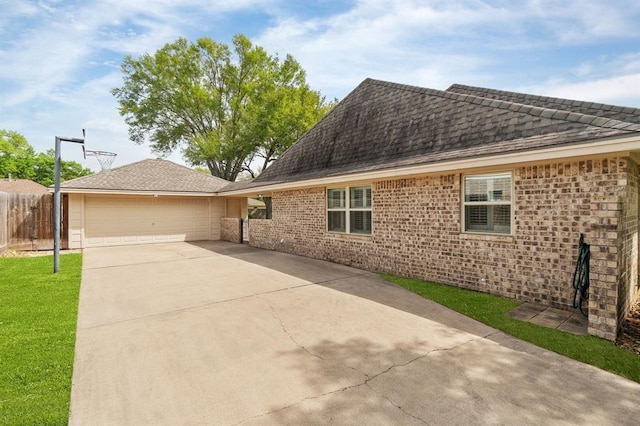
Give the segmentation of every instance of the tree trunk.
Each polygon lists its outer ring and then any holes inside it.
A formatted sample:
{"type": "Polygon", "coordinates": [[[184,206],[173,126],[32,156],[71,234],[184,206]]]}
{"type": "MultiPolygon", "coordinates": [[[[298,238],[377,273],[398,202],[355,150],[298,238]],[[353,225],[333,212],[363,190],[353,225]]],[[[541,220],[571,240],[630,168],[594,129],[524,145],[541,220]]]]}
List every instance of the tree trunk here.
{"type": "Polygon", "coordinates": [[[265,203],[266,209],[266,219],[272,219],[272,197],[263,197],[263,202],[265,203]]]}

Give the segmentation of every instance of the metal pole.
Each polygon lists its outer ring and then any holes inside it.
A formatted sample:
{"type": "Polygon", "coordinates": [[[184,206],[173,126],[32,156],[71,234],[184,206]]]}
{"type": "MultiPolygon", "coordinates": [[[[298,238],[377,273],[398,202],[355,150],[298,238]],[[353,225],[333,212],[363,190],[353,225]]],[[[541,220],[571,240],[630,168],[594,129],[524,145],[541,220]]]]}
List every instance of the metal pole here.
{"type": "MultiPolygon", "coordinates": [[[[60,190],[61,158],[61,142],[68,142],[79,143],[84,146],[84,139],[74,138],[63,138],[55,136],[55,155],[54,162],[55,166],[54,179],[54,215],[53,219],[54,223],[54,268],[53,272],[56,273],[59,271],[60,240],[61,238],[60,232],[61,214],[60,190]]],[[[85,131],[83,128],[83,136],[85,135],[85,131]]]]}
{"type": "Polygon", "coordinates": [[[53,219],[54,225],[54,263],[53,272],[57,273],[59,270],[60,242],[60,212],[61,208],[60,197],[60,179],[61,157],[60,149],[61,141],[60,137],[55,137],[55,159],[54,188],[54,215],[53,219]]]}

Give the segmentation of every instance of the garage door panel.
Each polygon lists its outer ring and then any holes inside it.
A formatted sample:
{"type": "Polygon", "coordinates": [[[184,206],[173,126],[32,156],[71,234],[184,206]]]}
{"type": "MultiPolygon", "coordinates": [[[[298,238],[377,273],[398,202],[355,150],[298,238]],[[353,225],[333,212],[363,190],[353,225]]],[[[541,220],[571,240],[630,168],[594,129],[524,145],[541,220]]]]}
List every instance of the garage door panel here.
{"type": "Polygon", "coordinates": [[[164,197],[115,197],[87,196],[85,200],[85,241],[87,247],[95,246],[133,244],[160,242],[189,241],[210,239],[210,232],[209,202],[208,198],[164,197]]]}

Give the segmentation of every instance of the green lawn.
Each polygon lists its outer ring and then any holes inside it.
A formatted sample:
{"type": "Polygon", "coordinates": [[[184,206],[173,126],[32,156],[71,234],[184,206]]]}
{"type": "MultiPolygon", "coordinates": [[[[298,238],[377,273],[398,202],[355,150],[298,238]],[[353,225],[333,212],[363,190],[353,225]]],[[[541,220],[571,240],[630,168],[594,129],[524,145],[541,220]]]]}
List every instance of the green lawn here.
{"type": "Polygon", "coordinates": [[[0,425],[62,425],[68,422],[69,404],[76,329],[77,311],[82,262],[82,254],[66,254],[60,257],[60,273],[53,275],[53,256],[22,258],[0,258],[0,425]]]}
{"type": "Polygon", "coordinates": [[[640,383],[640,356],[618,347],[608,341],[592,336],[579,336],[564,332],[513,319],[506,316],[507,312],[518,306],[520,302],[487,294],[419,280],[401,278],[389,275],[383,275],[384,278],[425,297],[513,336],[541,347],[628,378],[640,383]]]}

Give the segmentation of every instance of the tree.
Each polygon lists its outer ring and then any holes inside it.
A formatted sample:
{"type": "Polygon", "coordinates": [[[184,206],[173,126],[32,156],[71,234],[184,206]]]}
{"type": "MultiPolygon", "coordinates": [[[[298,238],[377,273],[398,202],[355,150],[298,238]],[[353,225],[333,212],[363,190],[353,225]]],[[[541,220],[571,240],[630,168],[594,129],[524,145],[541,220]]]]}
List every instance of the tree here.
{"type": "MultiPolygon", "coordinates": [[[[250,106],[250,123],[254,126],[253,135],[258,144],[254,155],[262,159],[262,166],[258,169],[259,174],[264,170],[288,148],[294,143],[327,113],[334,106],[335,102],[325,103],[318,93],[310,89],[306,82],[306,74],[300,65],[291,55],[287,55],[282,63],[276,62],[273,67],[268,70],[267,78],[262,82],[265,86],[257,93],[256,100],[250,106]]],[[[250,168],[245,169],[254,177],[256,176],[250,168]]]]}
{"type": "Polygon", "coordinates": [[[24,136],[14,131],[0,129],[0,176],[5,177],[11,176],[13,177],[24,176],[28,179],[32,179],[33,169],[33,159],[35,155],[35,151],[28,143],[24,136]]]}
{"type": "MultiPolygon", "coordinates": [[[[16,132],[0,129],[0,177],[5,178],[10,177],[18,179],[29,179],[46,186],[54,185],[54,176],[55,160],[54,151],[50,150],[45,153],[36,153],[33,147],[29,144],[24,136],[16,132]]],[[[61,163],[61,180],[63,181],[87,175],[93,172],[89,169],[83,168],[81,164],[73,161],[67,161],[63,160],[61,163]]]]}
{"type": "Polygon", "coordinates": [[[310,89],[301,66],[289,55],[283,62],[276,56],[271,56],[259,46],[254,46],[244,35],[236,35],[233,40],[233,53],[227,45],[215,42],[209,38],[200,38],[193,44],[183,38],[166,45],[152,55],[146,53],[137,59],[127,55],[122,64],[124,86],[111,90],[119,104],[119,110],[128,125],[131,139],[140,144],[148,142],[154,151],[166,154],[181,148],[185,158],[192,166],[206,166],[213,175],[232,181],[243,171],[249,171],[252,175],[251,162],[257,155],[264,159],[263,168],[327,112],[328,107],[320,93],[310,89]]]}
{"type": "Polygon", "coordinates": [[[0,152],[2,153],[15,154],[19,155],[24,153],[33,154],[33,148],[29,144],[24,136],[17,132],[3,129],[0,129],[0,152]]]}

